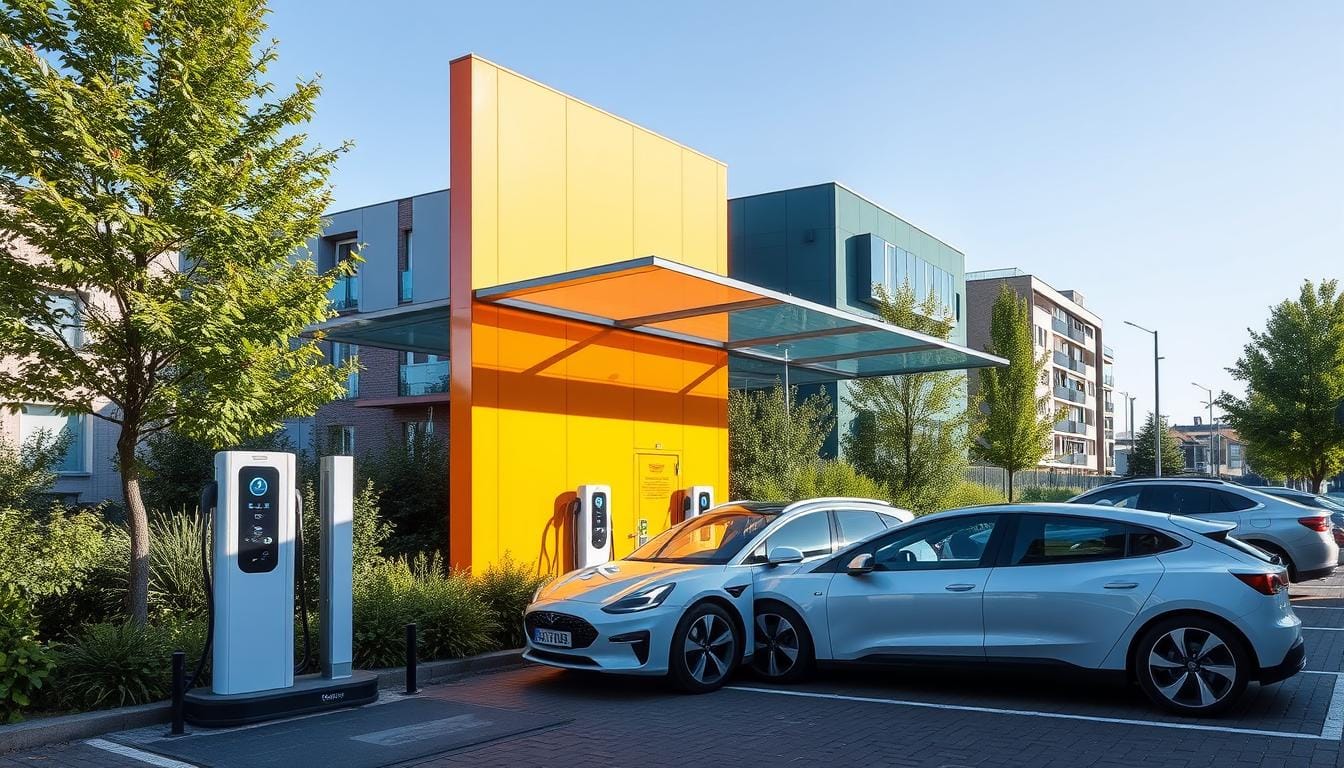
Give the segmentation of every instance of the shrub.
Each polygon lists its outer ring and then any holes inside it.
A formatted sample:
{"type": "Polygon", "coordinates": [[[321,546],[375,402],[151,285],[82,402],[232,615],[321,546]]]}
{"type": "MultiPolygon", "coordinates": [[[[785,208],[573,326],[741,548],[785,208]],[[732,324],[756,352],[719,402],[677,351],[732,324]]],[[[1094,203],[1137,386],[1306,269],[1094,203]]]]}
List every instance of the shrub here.
{"type": "Polygon", "coordinates": [[[41,634],[48,639],[60,639],[68,636],[84,624],[113,620],[124,613],[127,590],[127,572],[130,555],[130,541],[126,530],[119,526],[108,526],[103,530],[101,543],[93,552],[80,581],[65,592],[40,598],[36,603],[41,620],[41,634]]]}
{"type": "Polygon", "coordinates": [[[0,722],[15,722],[21,719],[21,711],[32,704],[34,698],[46,682],[53,666],[50,654],[35,638],[36,626],[30,605],[12,585],[0,584],[0,722]]]}
{"type": "Polygon", "coordinates": [[[17,508],[31,511],[41,506],[40,500],[43,495],[49,493],[58,478],[55,470],[71,445],[73,437],[67,430],[54,435],[49,430],[39,430],[20,446],[16,447],[7,441],[0,439],[0,508],[17,508]]]}
{"type": "MultiPolygon", "coordinates": [[[[112,623],[88,624],[69,641],[56,646],[56,673],[54,690],[62,706],[82,711],[150,702],[165,698],[171,693],[171,652],[194,631],[177,624],[153,624],[138,626],[132,622],[112,623]]],[[[192,664],[200,654],[199,648],[185,649],[192,664]]]]}
{"type": "MultiPolygon", "coordinates": [[[[362,489],[356,493],[353,500],[352,561],[355,581],[359,582],[361,575],[385,561],[382,548],[390,533],[390,526],[381,519],[378,506],[380,497],[371,482],[366,482],[362,489]]],[[[320,553],[321,549],[319,499],[312,483],[304,485],[304,513],[303,520],[304,562],[303,571],[308,593],[310,611],[316,610],[319,598],[320,553]]]]}
{"type": "Polygon", "coordinates": [[[377,489],[377,507],[382,518],[391,528],[382,549],[390,556],[413,556],[420,553],[445,552],[447,543],[448,497],[448,440],[440,434],[417,432],[412,440],[391,440],[382,452],[365,455],[361,462],[364,475],[377,489]]]}
{"type": "Polygon", "coordinates": [[[150,578],[149,582],[151,610],[163,616],[178,616],[205,617],[207,602],[202,579],[202,561],[201,538],[206,522],[200,514],[165,515],[161,513],[151,520],[150,543],[150,578]]]}
{"type": "Polygon", "coordinates": [[[518,648],[526,644],[521,616],[536,590],[550,579],[547,575],[539,575],[506,553],[503,559],[489,568],[475,580],[475,588],[480,598],[487,606],[496,625],[494,636],[495,644],[501,648],[518,648]]]}
{"type": "Polygon", "coordinates": [[[437,559],[421,556],[410,562],[403,558],[376,565],[356,582],[354,593],[354,652],[356,666],[367,668],[400,665],[404,659],[404,625],[413,622],[419,624],[418,655],[426,659],[458,658],[490,650],[497,627],[489,606],[480,598],[467,574],[445,572],[437,559]]]}
{"type": "Polygon", "coordinates": [[[1006,499],[1005,495],[999,489],[964,480],[954,485],[950,492],[946,494],[936,509],[947,509],[978,505],[1004,503],[1006,499]]]}
{"type": "Polygon", "coordinates": [[[102,522],[94,515],[86,512],[71,513],[58,506],[53,506],[47,513],[39,514],[14,508],[0,508],[0,583],[16,586],[29,600],[51,595],[58,595],[78,587],[83,581],[104,543],[102,522]]]}
{"type": "Polygon", "coordinates": [[[887,500],[891,496],[880,483],[860,473],[850,464],[842,460],[824,460],[816,459],[804,465],[791,468],[778,477],[760,478],[753,484],[756,495],[749,498],[766,501],[797,501],[811,498],[842,496],[887,500]]]}
{"type": "Polygon", "coordinates": [[[1085,489],[1070,487],[1057,487],[1037,486],[1023,489],[1016,495],[1016,501],[1025,502],[1064,502],[1084,492],[1085,489]]]}

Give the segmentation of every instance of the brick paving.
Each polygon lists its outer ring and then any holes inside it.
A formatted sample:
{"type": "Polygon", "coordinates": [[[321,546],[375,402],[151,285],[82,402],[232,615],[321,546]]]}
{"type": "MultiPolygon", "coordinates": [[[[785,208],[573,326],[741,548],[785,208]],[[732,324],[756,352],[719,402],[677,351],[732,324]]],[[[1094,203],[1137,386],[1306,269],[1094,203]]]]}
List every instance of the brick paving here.
{"type": "MultiPolygon", "coordinates": [[[[903,768],[1049,768],[1154,766],[1160,768],[1322,768],[1341,765],[1341,742],[1320,738],[1332,703],[1344,707],[1344,694],[1335,694],[1336,673],[1344,672],[1344,631],[1307,630],[1310,673],[1263,689],[1253,684],[1233,714],[1216,720],[1182,720],[1156,710],[1133,688],[1089,676],[946,670],[821,673],[805,683],[781,690],[832,698],[774,694],[745,676],[714,695],[692,696],[671,692],[660,682],[526,667],[426,688],[423,695],[564,717],[564,725],[408,763],[419,766],[603,766],[832,765],[897,766],[903,768]],[[970,706],[1009,712],[969,711],[970,706]]],[[[0,756],[0,768],[43,766],[144,766],[137,762],[78,743],[0,756]]],[[[1344,628],[1344,610],[1318,610],[1344,607],[1343,575],[1293,588],[1305,625],[1344,628]]]]}

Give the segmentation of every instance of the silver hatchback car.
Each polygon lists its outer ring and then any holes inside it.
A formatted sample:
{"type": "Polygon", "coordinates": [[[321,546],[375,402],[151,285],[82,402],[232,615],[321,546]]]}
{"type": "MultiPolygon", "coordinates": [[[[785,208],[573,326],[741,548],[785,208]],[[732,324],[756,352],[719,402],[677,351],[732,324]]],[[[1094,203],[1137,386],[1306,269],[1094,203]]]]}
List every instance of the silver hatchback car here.
{"type": "Polygon", "coordinates": [[[1071,503],[1094,504],[1228,521],[1236,524],[1230,535],[1281,558],[1294,582],[1328,576],[1339,562],[1339,549],[1332,534],[1332,524],[1325,510],[1311,508],[1227,481],[1195,478],[1145,478],[1121,481],[1103,486],[1071,499],[1071,503]]]}

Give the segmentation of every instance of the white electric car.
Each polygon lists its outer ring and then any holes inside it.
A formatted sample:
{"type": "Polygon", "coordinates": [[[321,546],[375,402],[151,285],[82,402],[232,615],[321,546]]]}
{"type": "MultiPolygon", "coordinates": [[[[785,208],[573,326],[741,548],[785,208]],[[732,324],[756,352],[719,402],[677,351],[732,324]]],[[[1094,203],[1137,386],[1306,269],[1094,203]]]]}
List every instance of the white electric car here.
{"type": "Polygon", "coordinates": [[[668,675],[689,691],[709,691],[720,686],[743,656],[753,607],[753,577],[767,562],[767,549],[778,562],[781,552],[791,553],[786,569],[820,561],[847,545],[912,519],[911,513],[877,500],[847,498],[823,498],[794,503],[730,502],[668,529],[622,560],[573,571],[538,590],[524,615],[528,660],[559,667],[648,675],[668,675]]]}
{"type": "MultiPolygon", "coordinates": [[[[1251,680],[1267,685],[1298,673],[1306,663],[1299,622],[1288,600],[1286,571],[1265,553],[1226,535],[1232,523],[1105,507],[1051,504],[987,506],[938,513],[876,534],[829,555],[805,561],[799,547],[751,537],[751,548],[715,536],[750,519],[750,508],[724,507],[703,522],[722,566],[718,592],[697,577],[686,585],[689,566],[679,557],[625,561],[574,574],[543,593],[528,612],[529,658],[561,666],[668,675],[690,690],[717,688],[744,655],[759,675],[782,683],[797,679],[818,663],[1028,662],[1131,675],[1154,702],[1185,715],[1213,715],[1231,705],[1251,680]],[[585,631],[568,649],[551,645],[543,622],[585,631]]],[[[675,542],[690,548],[702,533],[694,520],[670,532],[655,553],[675,542]]]]}

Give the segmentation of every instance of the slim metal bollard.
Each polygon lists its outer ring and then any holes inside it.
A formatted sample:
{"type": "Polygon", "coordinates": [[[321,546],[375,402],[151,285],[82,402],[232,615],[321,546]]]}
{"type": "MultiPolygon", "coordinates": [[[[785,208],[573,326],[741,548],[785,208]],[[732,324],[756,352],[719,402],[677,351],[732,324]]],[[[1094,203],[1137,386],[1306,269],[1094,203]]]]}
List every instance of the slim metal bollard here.
{"type": "Polygon", "coordinates": [[[405,654],[406,666],[405,678],[407,695],[418,693],[417,676],[417,625],[413,623],[405,624],[406,646],[405,654]]]}
{"type": "Polygon", "coordinates": [[[185,684],[185,664],[186,654],[180,650],[172,653],[172,694],[171,735],[184,735],[184,706],[185,684]]]}

